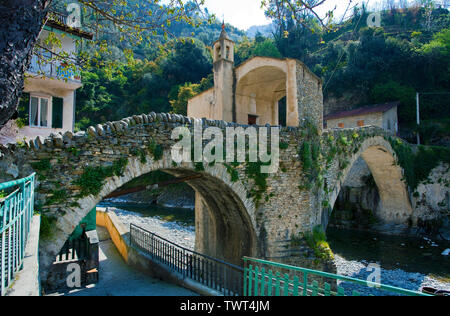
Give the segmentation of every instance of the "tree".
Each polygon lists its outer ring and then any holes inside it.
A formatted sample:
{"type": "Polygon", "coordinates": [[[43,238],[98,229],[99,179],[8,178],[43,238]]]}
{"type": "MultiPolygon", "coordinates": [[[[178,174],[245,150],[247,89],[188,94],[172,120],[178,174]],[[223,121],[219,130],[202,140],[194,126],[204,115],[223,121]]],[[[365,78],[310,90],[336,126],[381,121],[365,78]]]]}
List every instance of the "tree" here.
{"type": "Polygon", "coordinates": [[[179,87],[177,98],[177,99],[169,101],[172,107],[174,112],[178,114],[187,115],[187,110],[188,100],[192,98],[198,94],[199,92],[199,84],[195,84],[187,83],[184,85],[179,87]]]}
{"type": "MultiPolygon", "coordinates": [[[[322,6],[328,1],[326,0],[262,0],[262,5],[266,10],[266,15],[271,18],[281,23],[289,19],[294,19],[298,24],[308,28],[312,27],[311,26],[308,21],[308,17],[313,17],[319,24],[323,31],[330,31],[334,28],[335,24],[333,20],[336,7],[332,10],[327,11],[324,16],[319,14],[319,9],[324,7],[322,6]]],[[[347,9],[347,11],[351,2],[350,0],[347,9]]]]}
{"type": "MultiPolygon", "coordinates": [[[[96,34],[96,40],[94,44],[99,46],[101,51],[107,50],[106,43],[102,38],[103,34],[110,32],[122,33],[120,39],[129,41],[136,45],[141,44],[146,38],[149,43],[151,38],[160,35],[166,37],[170,35],[168,29],[173,22],[183,21],[189,24],[197,26],[202,21],[196,17],[202,12],[200,6],[204,4],[204,0],[194,0],[188,2],[184,0],[168,0],[164,6],[159,0],[146,1],[132,0],[113,1],[95,0],[77,0],[86,16],[85,18],[87,31],[96,34]]],[[[24,81],[24,74],[29,65],[39,35],[48,17],[50,5],[54,4],[65,5],[65,0],[2,0],[0,6],[0,129],[16,112],[24,81]]],[[[92,56],[82,55],[86,64],[98,64],[99,59],[97,55],[92,56]]],[[[75,62],[69,60],[70,56],[62,56],[64,62],[70,66],[75,62]]],[[[210,19],[214,19],[214,15],[210,19]]]]}
{"type": "Polygon", "coordinates": [[[24,82],[24,74],[31,60],[31,53],[40,33],[51,0],[3,0],[0,4],[0,112],[0,129],[16,113],[19,100],[24,82]]]}
{"type": "Polygon", "coordinates": [[[164,74],[166,80],[172,83],[178,84],[182,84],[186,82],[197,82],[208,75],[211,71],[212,67],[212,59],[210,53],[202,42],[191,38],[187,38],[180,41],[169,43],[168,48],[173,45],[174,47],[169,53],[166,59],[161,65],[161,69],[164,74]]]}

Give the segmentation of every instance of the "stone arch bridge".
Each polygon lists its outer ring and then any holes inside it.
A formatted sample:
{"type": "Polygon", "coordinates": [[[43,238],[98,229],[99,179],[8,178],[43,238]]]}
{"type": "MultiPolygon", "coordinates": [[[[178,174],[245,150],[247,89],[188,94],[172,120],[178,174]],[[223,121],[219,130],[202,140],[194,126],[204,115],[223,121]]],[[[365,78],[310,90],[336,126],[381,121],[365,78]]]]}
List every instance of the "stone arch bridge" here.
{"type": "MultiPolygon", "coordinates": [[[[27,143],[4,146],[0,146],[0,182],[28,175],[34,171],[38,173],[37,198],[38,209],[52,220],[52,235],[40,241],[42,270],[47,269],[73,230],[91,209],[105,197],[137,177],[156,170],[161,170],[178,177],[202,176],[186,182],[196,191],[196,249],[203,253],[239,264],[243,255],[264,258],[281,258],[291,239],[320,225],[326,226],[330,212],[339,193],[340,188],[356,159],[361,156],[365,159],[373,175],[380,192],[383,208],[380,219],[387,222],[406,224],[413,216],[407,188],[402,178],[402,170],[396,163],[396,156],[389,142],[390,135],[375,126],[351,130],[318,131],[316,127],[280,128],[280,166],[277,173],[265,176],[254,171],[249,163],[233,164],[218,163],[214,164],[174,163],[171,157],[171,148],[175,141],[171,139],[172,130],[180,125],[193,129],[194,119],[179,115],[151,113],[91,127],[85,132],[60,134],[44,139],[40,137],[27,143]]],[[[237,124],[203,119],[198,121],[205,128],[212,126],[222,129],[239,126],[237,124]]]]}

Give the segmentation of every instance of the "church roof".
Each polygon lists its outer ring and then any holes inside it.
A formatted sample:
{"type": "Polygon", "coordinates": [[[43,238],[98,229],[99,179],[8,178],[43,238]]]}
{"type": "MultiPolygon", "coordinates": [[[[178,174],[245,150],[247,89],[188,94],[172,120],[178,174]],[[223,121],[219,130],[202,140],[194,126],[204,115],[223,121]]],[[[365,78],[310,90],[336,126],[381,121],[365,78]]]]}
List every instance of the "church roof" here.
{"type": "Polygon", "coordinates": [[[219,39],[228,39],[229,41],[229,37],[226,31],[224,30],[226,29],[222,29],[222,31],[221,31],[219,39]]]}

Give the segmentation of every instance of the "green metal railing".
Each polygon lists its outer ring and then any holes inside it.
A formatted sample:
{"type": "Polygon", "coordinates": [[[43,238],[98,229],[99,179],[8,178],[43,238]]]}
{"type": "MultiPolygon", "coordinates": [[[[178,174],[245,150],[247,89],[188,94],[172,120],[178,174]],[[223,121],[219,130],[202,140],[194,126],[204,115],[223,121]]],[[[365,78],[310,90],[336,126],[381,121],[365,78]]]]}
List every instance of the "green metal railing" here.
{"type": "Polygon", "coordinates": [[[430,296],[430,295],[395,287],[329,273],[318,271],[257,259],[244,257],[244,296],[362,296],[357,290],[350,290],[338,285],[343,282],[368,288],[376,288],[383,295],[422,296],[430,296]]]}
{"type": "Polygon", "coordinates": [[[0,214],[0,280],[1,297],[3,296],[13,280],[15,275],[21,268],[25,252],[25,247],[30,229],[31,220],[34,212],[34,199],[35,173],[28,177],[15,181],[0,184],[0,214]]]}

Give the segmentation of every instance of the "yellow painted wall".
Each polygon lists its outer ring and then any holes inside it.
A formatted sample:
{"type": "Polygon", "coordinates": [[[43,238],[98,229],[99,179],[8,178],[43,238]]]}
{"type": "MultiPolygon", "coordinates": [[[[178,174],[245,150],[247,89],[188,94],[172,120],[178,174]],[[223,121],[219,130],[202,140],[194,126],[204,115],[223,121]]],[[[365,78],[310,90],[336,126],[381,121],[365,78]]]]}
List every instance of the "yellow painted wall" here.
{"type": "Polygon", "coordinates": [[[124,237],[129,231],[120,221],[114,213],[106,211],[106,209],[102,208],[97,208],[97,226],[105,227],[108,231],[112,240],[123,259],[128,263],[128,247],[125,241],[124,237]]]}

